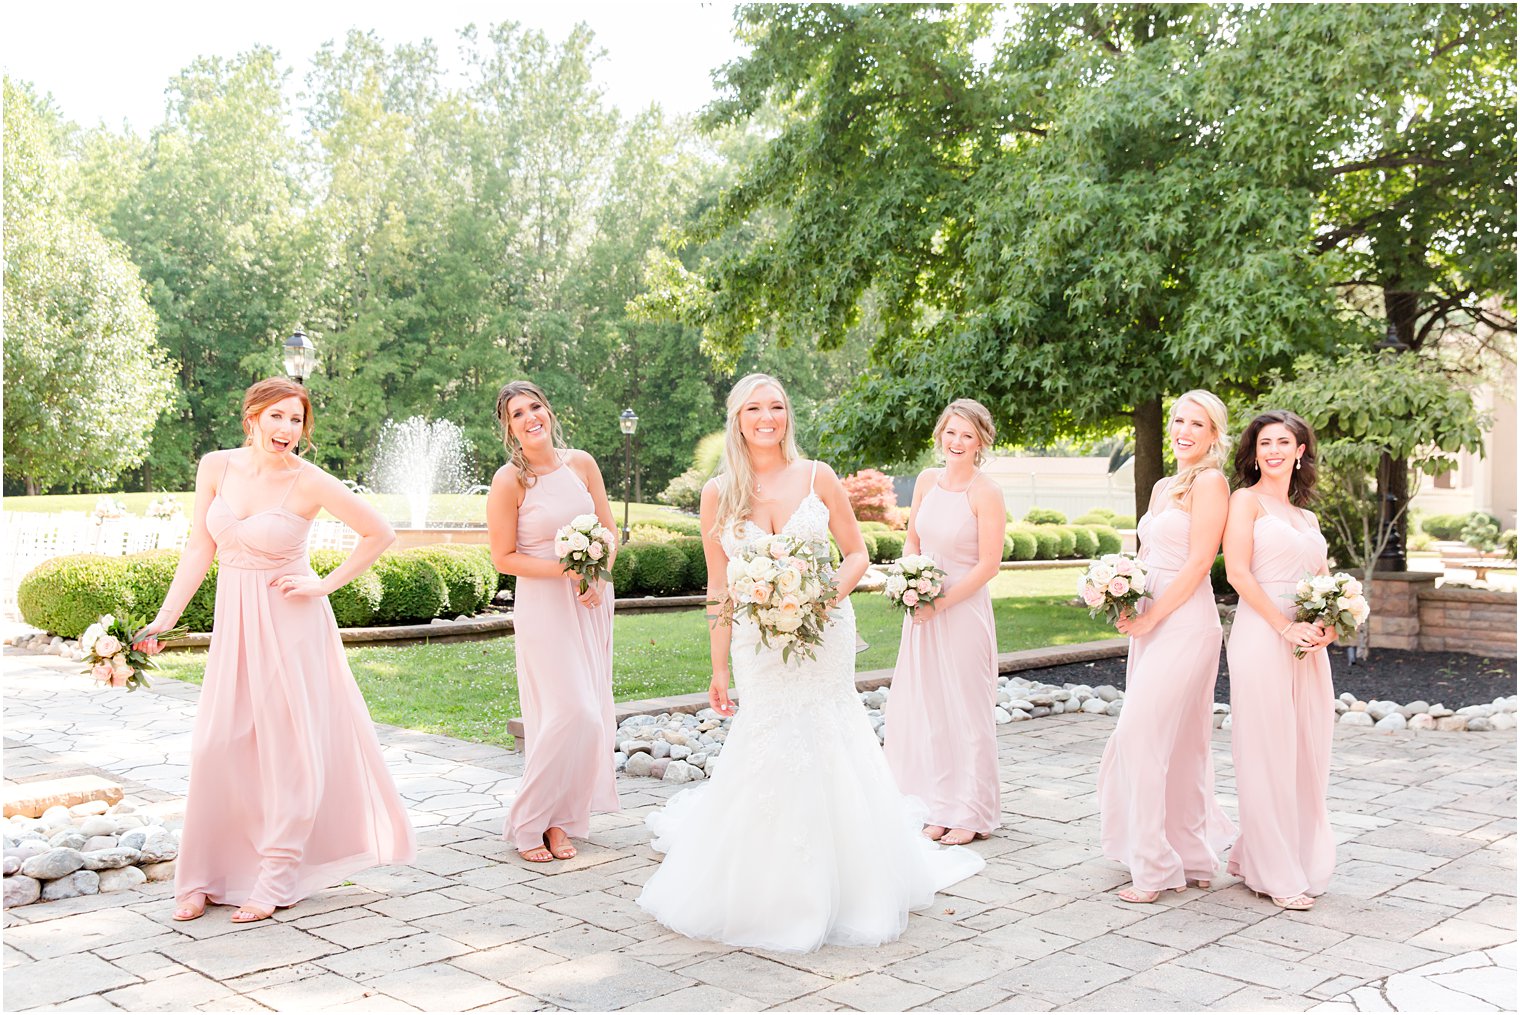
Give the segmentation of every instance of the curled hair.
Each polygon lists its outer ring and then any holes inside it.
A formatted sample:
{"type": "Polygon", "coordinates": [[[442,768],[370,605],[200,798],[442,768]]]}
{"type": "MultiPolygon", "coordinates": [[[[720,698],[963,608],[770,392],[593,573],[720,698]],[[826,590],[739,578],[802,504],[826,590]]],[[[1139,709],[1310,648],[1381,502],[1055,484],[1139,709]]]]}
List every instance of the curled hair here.
{"type": "Polygon", "coordinates": [[[1195,389],[1180,396],[1174,401],[1171,411],[1173,418],[1183,403],[1191,403],[1203,410],[1211,425],[1213,431],[1211,444],[1202,458],[1197,464],[1178,471],[1176,478],[1167,490],[1167,497],[1179,506],[1185,503],[1194,481],[1207,470],[1216,469],[1224,474],[1229,458],[1228,414],[1224,402],[1207,390],[1195,389]]]}
{"type": "Polygon", "coordinates": [[[1297,444],[1305,447],[1304,453],[1292,469],[1289,490],[1289,502],[1301,508],[1306,507],[1314,500],[1317,477],[1317,450],[1314,432],[1307,422],[1291,411],[1274,409],[1258,414],[1243,430],[1234,458],[1235,485],[1240,487],[1253,485],[1261,479],[1261,472],[1256,460],[1257,454],[1256,444],[1262,430],[1269,425],[1281,424],[1291,432],[1297,444]]]}
{"type": "Polygon", "coordinates": [[[567,449],[568,445],[564,438],[558,418],[544,392],[535,384],[526,380],[515,380],[507,383],[499,390],[496,402],[496,417],[502,429],[502,441],[510,464],[515,468],[522,483],[525,488],[533,486],[538,478],[527,461],[521,443],[512,433],[510,422],[507,416],[508,404],[513,398],[524,395],[539,401],[549,413],[551,420],[550,430],[551,446],[557,449],[567,449]]]}
{"type": "Polygon", "coordinates": [[[988,409],[979,402],[970,398],[955,399],[943,410],[934,427],[932,438],[937,453],[942,452],[941,437],[951,418],[957,415],[967,422],[975,432],[981,445],[976,454],[975,463],[979,468],[988,459],[988,453],[996,441],[996,428],[991,414],[988,409]]]}
{"type": "Polygon", "coordinates": [[[786,424],[780,448],[784,462],[789,464],[801,458],[795,440],[792,404],[784,388],[775,377],[762,373],[751,373],[737,381],[727,397],[724,445],[718,478],[719,494],[715,520],[716,533],[722,533],[729,526],[749,516],[753,506],[754,469],[739,424],[739,414],[753,392],[762,385],[769,384],[776,389],[786,410],[786,424]]]}
{"type": "Polygon", "coordinates": [[[298,398],[302,404],[302,433],[295,450],[297,455],[316,447],[311,437],[314,427],[314,416],[310,394],[304,386],[287,378],[277,377],[259,381],[247,388],[243,399],[241,424],[245,437],[244,446],[253,445],[253,421],[269,407],[290,397],[298,398]],[[305,449],[300,445],[305,442],[305,449]]]}

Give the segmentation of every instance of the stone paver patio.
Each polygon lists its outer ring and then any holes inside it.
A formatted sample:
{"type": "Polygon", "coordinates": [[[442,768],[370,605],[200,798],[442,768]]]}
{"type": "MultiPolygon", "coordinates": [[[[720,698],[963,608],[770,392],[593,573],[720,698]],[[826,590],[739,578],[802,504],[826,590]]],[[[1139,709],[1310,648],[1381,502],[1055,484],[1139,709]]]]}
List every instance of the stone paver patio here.
{"type": "MultiPolygon", "coordinates": [[[[1515,1010],[1515,733],[1388,733],[1337,727],[1331,793],[1339,863],[1329,892],[1310,913],[1282,913],[1228,877],[1150,906],[1128,906],[1111,895],[1128,877],[1098,853],[1094,788],[1097,762],[1115,720],[1079,713],[1000,727],[1005,829],[975,847],[989,859],[986,871],[941,895],[892,945],[865,950],[831,947],[800,957],[689,941],[655,925],[632,901],[656,863],[642,817],[680,788],[642,779],[621,779],[623,813],[598,816],[578,858],[546,868],[521,862],[499,837],[505,802],[522,770],[518,754],[388,727],[380,730],[388,760],[418,828],[420,851],[415,865],[370,870],[258,925],[234,927],[221,907],[195,923],[174,924],[168,884],[8,910],[4,922],[4,1010],[832,1010],[1515,1010]]],[[[61,659],[7,654],[5,661],[5,777],[13,782],[86,770],[108,772],[134,796],[171,812],[185,793],[190,726],[199,688],[164,680],[148,695],[99,690],[61,659]]],[[[1235,801],[1227,731],[1214,740],[1219,795],[1232,815],[1235,801]]]]}

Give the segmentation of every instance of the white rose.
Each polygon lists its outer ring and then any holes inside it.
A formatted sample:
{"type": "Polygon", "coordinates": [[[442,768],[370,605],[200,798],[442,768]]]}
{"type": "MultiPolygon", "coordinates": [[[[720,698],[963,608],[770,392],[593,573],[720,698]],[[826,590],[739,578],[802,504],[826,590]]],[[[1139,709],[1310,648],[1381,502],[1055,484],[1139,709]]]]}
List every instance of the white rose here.
{"type": "Polygon", "coordinates": [[[561,537],[555,539],[554,546],[554,551],[557,557],[563,558],[571,552],[571,547],[567,538],[561,537]]]}
{"type": "Polygon", "coordinates": [[[571,534],[568,539],[569,547],[576,552],[588,550],[590,541],[584,533],[578,531],[571,534]]]}
{"type": "Polygon", "coordinates": [[[747,562],[746,567],[747,576],[756,580],[766,579],[773,572],[773,563],[764,556],[757,556],[747,562]]]}
{"type": "Polygon", "coordinates": [[[1307,596],[1312,592],[1312,587],[1310,583],[1307,579],[1300,579],[1295,588],[1295,595],[1300,598],[1307,596]]]}
{"type": "Polygon", "coordinates": [[[781,616],[776,620],[774,625],[777,630],[786,633],[793,632],[799,629],[802,625],[802,616],[795,614],[787,616],[781,616]]]}
{"type": "Polygon", "coordinates": [[[886,580],[885,584],[885,588],[888,593],[895,596],[899,596],[907,589],[907,581],[902,575],[893,575],[886,580]]]}
{"type": "Polygon", "coordinates": [[[87,628],[80,638],[79,645],[81,652],[87,655],[92,651],[97,640],[105,633],[103,627],[98,623],[87,628]]]}
{"type": "Polygon", "coordinates": [[[802,575],[791,567],[781,568],[776,577],[775,582],[777,590],[784,594],[797,592],[802,584],[802,575]]]}
{"type": "Polygon", "coordinates": [[[1336,590],[1337,584],[1334,578],[1328,575],[1315,575],[1310,580],[1311,587],[1318,593],[1330,593],[1336,590]]]}
{"type": "Polygon", "coordinates": [[[1138,593],[1145,592],[1146,576],[1142,571],[1138,571],[1130,577],[1129,582],[1131,590],[1138,593]]]}
{"type": "Polygon", "coordinates": [[[753,580],[746,577],[741,577],[731,584],[731,592],[735,600],[741,603],[749,603],[753,601],[755,588],[753,580]]]}
{"type": "Polygon", "coordinates": [[[728,584],[732,585],[741,578],[746,577],[746,563],[743,559],[737,558],[729,560],[726,571],[726,576],[728,584]]]}
{"type": "Polygon", "coordinates": [[[1364,588],[1361,582],[1354,579],[1348,579],[1342,586],[1342,593],[1348,596],[1359,597],[1364,594],[1364,588]]]}
{"type": "Polygon", "coordinates": [[[582,514],[572,519],[571,526],[584,532],[589,532],[600,525],[599,520],[595,514],[582,514]]]}
{"type": "Polygon", "coordinates": [[[1112,566],[1107,564],[1100,564],[1094,566],[1089,573],[1092,583],[1098,586],[1106,586],[1116,574],[1112,566]]]}

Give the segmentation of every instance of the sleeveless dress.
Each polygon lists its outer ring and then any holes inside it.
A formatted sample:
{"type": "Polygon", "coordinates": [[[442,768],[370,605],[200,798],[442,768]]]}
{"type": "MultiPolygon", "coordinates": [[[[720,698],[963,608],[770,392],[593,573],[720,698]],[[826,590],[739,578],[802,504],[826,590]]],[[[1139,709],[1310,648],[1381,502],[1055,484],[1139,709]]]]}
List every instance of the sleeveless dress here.
{"type": "MultiPolygon", "coordinates": [[[[514,608],[514,636],[519,694],[526,736],[525,774],[509,809],[503,835],[519,851],[542,845],[546,829],[559,826],[570,837],[583,838],[589,833],[590,813],[620,810],[611,755],[615,731],[612,686],[613,595],[605,595],[598,607],[588,609],[577,602],[576,586],[566,577],[517,579],[514,608]]],[[[528,486],[517,519],[517,551],[555,561],[554,533],[578,515],[595,513],[595,504],[583,481],[566,463],[528,486]]]]}
{"type": "Polygon", "coordinates": [[[306,547],[311,521],[280,505],[239,518],[218,491],[205,516],[219,559],[212,638],[193,735],[189,787],[174,889],[178,900],[203,892],[212,904],[288,906],[369,866],[410,862],[416,855],[412,827],[383,759],[374,726],[347,663],[335,618],[326,597],[287,598],[269,583],[286,574],[312,575],[306,547]]]}
{"type": "Polygon", "coordinates": [[[1232,700],[1232,743],[1241,830],[1227,868],[1251,889],[1278,898],[1324,894],[1335,863],[1335,844],[1330,825],[1327,801],[1334,710],[1329,659],[1325,650],[1313,650],[1296,660],[1290,643],[1278,633],[1293,616],[1292,596],[1298,579],[1320,572],[1327,564],[1326,541],[1318,531],[1297,526],[1259,501],[1265,513],[1255,520],[1251,573],[1280,610],[1264,618],[1242,599],[1233,625],[1227,650],[1232,700]]]}
{"type": "MultiPolygon", "coordinates": [[[[989,587],[985,585],[968,598],[919,625],[906,616],[886,710],[885,755],[901,792],[925,802],[929,824],[987,834],[1002,824],[994,713],[997,689],[996,630],[989,587]]],[[[968,492],[947,492],[935,482],[921,499],[915,524],[921,550],[946,572],[945,588],[947,592],[977,565],[978,531],[968,492]]]]}
{"type": "MultiPolygon", "coordinates": [[[[753,621],[741,621],[732,628],[731,659],[740,705],[712,780],[681,792],[647,818],[654,849],[667,855],[641,892],[637,903],[665,926],[689,937],[777,951],[808,952],[827,944],[873,946],[897,939],[905,929],[909,911],[930,906],[936,892],[981,870],[982,856],[964,847],[940,847],[922,836],[923,807],[898,792],[854,685],[855,619],[848,599],[836,609],[813,659],[797,657],[783,664],[779,650],[764,649],[753,621]]],[[[829,511],[811,489],[781,532],[827,544],[829,511]]],[[[744,542],[765,532],[746,520],[723,534],[724,550],[732,557],[744,542]]]]}
{"type": "MultiPolygon", "coordinates": [[[[1131,638],[1126,675],[1126,703],[1105,749],[1097,775],[1103,855],[1128,866],[1135,890],[1147,892],[1183,887],[1187,880],[1210,880],[1219,865],[1219,855],[1233,840],[1236,830],[1215,801],[1211,750],[1213,701],[1223,632],[1207,575],[1189,597],[1146,636],[1131,638]]],[[[1149,571],[1152,598],[1139,601],[1140,614],[1164,594],[1188,558],[1191,515],[1174,504],[1157,513],[1147,512],[1138,522],[1141,556],[1149,571]]]]}

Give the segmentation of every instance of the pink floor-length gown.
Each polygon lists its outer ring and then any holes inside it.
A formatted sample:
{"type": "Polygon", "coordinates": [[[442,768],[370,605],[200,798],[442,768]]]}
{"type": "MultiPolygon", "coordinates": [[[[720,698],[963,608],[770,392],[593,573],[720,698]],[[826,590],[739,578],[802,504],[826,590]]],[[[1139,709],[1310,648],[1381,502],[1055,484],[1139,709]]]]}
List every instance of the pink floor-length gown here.
{"type": "MultiPolygon", "coordinates": [[[[589,609],[577,603],[577,586],[565,578],[519,578],[516,585],[514,619],[518,685],[526,736],[525,775],[510,808],[503,837],[521,851],[542,845],[547,828],[559,827],[569,836],[583,839],[588,833],[591,813],[620,810],[611,755],[615,731],[612,689],[612,640],[613,598],[610,585],[599,606],[589,609]]],[[[587,488],[569,465],[561,465],[529,486],[518,512],[517,551],[553,561],[555,532],[578,515],[595,513],[595,504],[587,488]]]]}
{"type": "MultiPolygon", "coordinates": [[[[1219,855],[1230,843],[1236,831],[1215,800],[1211,748],[1213,700],[1223,634],[1209,579],[1205,576],[1190,597],[1145,636],[1131,639],[1126,675],[1126,701],[1097,771],[1102,844],[1104,855],[1128,866],[1135,889],[1146,893],[1184,886],[1187,880],[1209,880],[1219,865],[1219,855]]],[[[1178,506],[1170,506],[1158,513],[1146,512],[1137,527],[1152,598],[1140,600],[1139,613],[1163,595],[1188,557],[1192,516],[1178,506]]]]}
{"type": "MultiPolygon", "coordinates": [[[[994,714],[997,689],[997,645],[990,591],[985,585],[968,598],[918,625],[906,616],[886,710],[885,754],[900,791],[925,802],[929,824],[987,834],[1001,825],[1001,810],[994,714]]],[[[935,482],[923,497],[915,521],[922,551],[945,571],[947,592],[977,564],[978,530],[967,492],[946,491],[935,482]]]]}
{"type": "Polygon", "coordinates": [[[1329,659],[1325,650],[1313,650],[1296,660],[1290,644],[1278,633],[1293,616],[1292,596],[1297,581],[1326,567],[1326,541],[1306,518],[1297,526],[1261,502],[1264,513],[1255,522],[1251,573],[1280,610],[1264,618],[1242,599],[1232,629],[1227,650],[1232,700],[1232,741],[1241,831],[1227,868],[1253,890],[1284,899],[1306,893],[1314,897],[1325,891],[1334,866],[1335,846],[1330,826],[1327,801],[1334,710],[1329,659]]]}
{"type": "Polygon", "coordinates": [[[335,618],[326,597],[287,598],[269,583],[286,574],[312,575],[306,546],[311,521],[280,505],[239,518],[218,492],[205,517],[219,556],[213,633],[193,736],[189,789],[174,888],[181,901],[203,892],[213,904],[288,906],[369,866],[408,862],[415,857],[414,832],[384,761],[373,723],[347,663],[335,618]]]}

